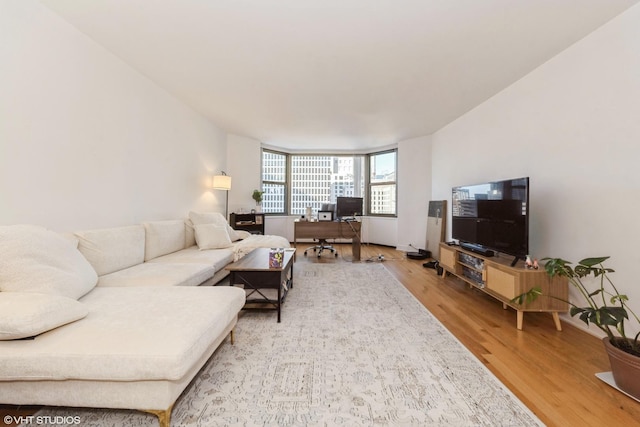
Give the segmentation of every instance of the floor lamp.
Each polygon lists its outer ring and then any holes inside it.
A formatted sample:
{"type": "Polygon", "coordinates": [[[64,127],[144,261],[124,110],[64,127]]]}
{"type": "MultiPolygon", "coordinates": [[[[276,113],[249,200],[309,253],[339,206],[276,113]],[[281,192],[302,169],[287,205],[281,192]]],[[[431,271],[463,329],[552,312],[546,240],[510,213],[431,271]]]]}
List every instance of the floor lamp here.
{"type": "Polygon", "coordinates": [[[227,175],[224,171],[221,171],[221,174],[213,176],[212,184],[212,188],[216,190],[222,190],[226,191],[225,210],[225,219],[228,220],[228,195],[231,188],[231,177],[227,175]]]}

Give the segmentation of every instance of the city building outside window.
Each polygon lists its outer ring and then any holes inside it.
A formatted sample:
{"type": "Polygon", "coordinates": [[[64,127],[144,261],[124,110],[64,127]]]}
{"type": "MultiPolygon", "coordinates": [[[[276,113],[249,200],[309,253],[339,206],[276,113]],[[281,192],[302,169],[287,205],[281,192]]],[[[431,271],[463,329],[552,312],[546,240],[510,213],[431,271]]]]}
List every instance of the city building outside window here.
{"type": "Polygon", "coordinates": [[[363,172],[364,160],[363,156],[313,155],[303,155],[291,154],[291,192],[290,215],[302,215],[306,213],[307,207],[311,207],[314,216],[321,209],[323,204],[336,203],[337,197],[342,196],[362,196],[364,185],[364,176],[363,172]]]}
{"type": "Polygon", "coordinates": [[[289,154],[263,149],[262,176],[264,194],[262,208],[264,213],[300,215],[306,214],[307,207],[311,207],[314,216],[321,209],[323,204],[336,203],[338,197],[363,197],[368,205],[369,214],[388,215],[395,215],[396,211],[395,180],[396,150],[368,155],[329,155],[289,154]],[[369,180],[366,173],[367,166],[371,174],[369,180]]]}

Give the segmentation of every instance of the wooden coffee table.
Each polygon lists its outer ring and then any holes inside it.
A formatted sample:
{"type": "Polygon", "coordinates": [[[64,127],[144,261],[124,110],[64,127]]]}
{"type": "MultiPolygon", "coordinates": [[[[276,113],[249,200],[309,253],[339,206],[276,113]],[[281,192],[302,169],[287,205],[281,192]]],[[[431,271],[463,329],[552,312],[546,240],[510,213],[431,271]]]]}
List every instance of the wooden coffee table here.
{"type": "Polygon", "coordinates": [[[277,322],[281,322],[281,307],[289,289],[293,287],[293,261],[295,249],[286,247],[283,262],[283,266],[279,268],[269,268],[269,248],[256,248],[238,261],[228,265],[226,269],[230,272],[230,286],[242,285],[246,291],[247,297],[244,309],[249,309],[257,307],[247,307],[247,304],[266,304],[277,310],[277,322]]]}

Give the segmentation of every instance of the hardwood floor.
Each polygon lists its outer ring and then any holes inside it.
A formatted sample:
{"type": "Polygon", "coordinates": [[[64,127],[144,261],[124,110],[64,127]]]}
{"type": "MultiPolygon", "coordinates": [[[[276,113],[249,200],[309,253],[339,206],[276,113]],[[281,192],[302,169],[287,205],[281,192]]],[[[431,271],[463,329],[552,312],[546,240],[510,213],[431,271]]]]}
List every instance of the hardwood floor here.
{"type": "MultiPolygon", "coordinates": [[[[563,332],[556,331],[551,315],[547,313],[525,313],[523,331],[516,330],[516,312],[510,309],[503,311],[502,304],[485,294],[450,276],[443,280],[434,270],[422,267],[424,261],[407,259],[404,253],[391,248],[372,245],[362,245],[361,262],[376,262],[379,254],[383,254],[385,267],[499,379],[548,426],[629,426],[640,425],[640,404],[597,379],[595,373],[609,370],[609,364],[601,340],[563,321],[563,332]]],[[[345,244],[337,246],[340,253],[338,259],[324,254],[321,259],[314,257],[303,257],[298,249],[298,262],[321,262],[326,263],[351,261],[351,246],[345,244]]]]}
{"type": "MultiPolygon", "coordinates": [[[[492,372],[548,426],[629,426],[640,425],[640,404],[598,380],[594,373],[610,370],[601,340],[564,322],[562,333],[555,330],[551,315],[543,313],[525,313],[523,332],[516,329],[516,313],[512,310],[503,310],[501,303],[454,278],[440,279],[434,270],[422,267],[424,261],[406,259],[404,253],[391,248],[373,245],[362,245],[361,262],[378,262],[378,255],[383,254],[385,267],[492,372]]],[[[296,263],[335,263],[352,261],[351,244],[335,245],[340,255],[336,258],[326,253],[319,259],[310,252],[306,258],[302,252],[307,245],[299,244],[296,263]]],[[[33,413],[33,409],[0,405],[0,415],[27,415],[33,413]]]]}

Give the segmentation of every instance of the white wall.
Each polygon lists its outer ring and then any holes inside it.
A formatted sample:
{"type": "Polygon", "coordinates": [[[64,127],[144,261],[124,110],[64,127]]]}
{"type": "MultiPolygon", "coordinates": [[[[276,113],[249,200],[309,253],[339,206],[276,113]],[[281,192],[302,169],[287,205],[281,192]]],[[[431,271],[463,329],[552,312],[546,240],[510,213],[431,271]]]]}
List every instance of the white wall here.
{"type": "Polygon", "coordinates": [[[433,135],[433,198],[450,199],[451,186],[530,175],[531,181],[530,253],[537,258],[552,256],[577,261],[585,257],[607,255],[612,257],[611,265],[616,271],[613,277],[620,290],[629,296],[636,313],[640,313],[640,288],[636,272],[640,259],[637,243],[640,239],[638,212],[640,205],[640,175],[638,168],[640,128],[640,6],[635,6],[488,101],[433,135]]]}
{"type": "Polygon", "coordinates": [[[0,172],[0,224],[35,223],[60,231],[131,224],[145,220],[185,217],[189,209],[224,209],[224,197],[207,189],[209,175],[224,167],[226,156],[225,134],[213,125],[35,1],[0,1],[0,172]]]}
{"type": "Polygon", "coordinates": [[[242,209],[245,213],[256,208],[256,204],[252,197],[253,191],[261,188],[261,145],[260,141],[247,137],[229,134],[227,140],[227,168],[226,172],[232,177],[232,188],[229,194],[229,212],[238,212],[242,209]]]}
{"type": "Polygon", "coordinates": [[[428,204],[431,199],[432,182],[431,165],[431,136],[426,136],[402,141],[398,145],[398,204],[397,235],[396,242],[392,244],[399,250],[408,252],[426,248],[428,204]]]}
{"type": "Polygon", "coordinates": [[[384,217],[366,216],[361,219],[362,224],[361,233],[361,242],[366,243],[377,244],[389,246],[395,246],[397,241],[397,219],[390,217],[384,217]]]}

